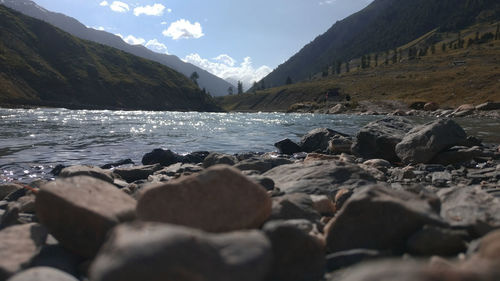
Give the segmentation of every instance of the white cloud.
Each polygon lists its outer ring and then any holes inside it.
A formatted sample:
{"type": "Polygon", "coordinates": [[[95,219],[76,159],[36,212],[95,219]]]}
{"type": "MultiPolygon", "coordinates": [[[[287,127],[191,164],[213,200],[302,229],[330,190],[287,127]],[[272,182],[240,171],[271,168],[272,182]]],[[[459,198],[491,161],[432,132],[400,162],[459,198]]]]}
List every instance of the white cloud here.
{"type": "Polygon", "coordinates": [[[136,37],[132,35],[128,35],[127,37],[123,38],[124,41],[129,44],[134,45],[141,45],[145,43],[146,41],[145,39],[138,37],[136,37]]]}
{"type": "Polygon", "coordinates": [[[249,88],[253,85],[253,82],[259,81],[272,71],[272,69],[265,65],[258,68],[255,68],[252,64],[251,58],[249,57],[244,58],[244,61],[238,65],[236,61],[233,58],[226,54],[220,55],[212,59],[204,59],[198,54],[191,54],[182,59],[186,62],[188,62],[198,66],[223,79],[233,84],[237,84],[237,81],[242,81],[245,90],[249,88]]]}
{"type": "Polygon", "coordinates": [[[96,30],[105,31],[105,28],[101,26],[97,27],[89,27],[96,30]]]}
{"type": "Polygon", "coordinates": [[[172,11],[172,9],[170,8],[166,10],[168,11],[166,12],[171,13],[172,11]]]}
{"type": "Polygon", "coordinates": [[[191,25],[190,21],[183,19],[177,21],[170,24],[169,28],[163,31],[163,35],[168,37],[172,37],[174,40],[183,39],[195,38],[196,39],[204,36],[201,25],[198,21],[191,25]]]}
{"type": "Polygon", "coordinates": [[[145,45],[145,46],[153,51],[160,53],[163,53],[168,54],[168,50],[165,44],[160,43],[157,39],[151,39],[153,40],[149,40],[145,45]]]}
{"type": "Polygon", "coordinates": [[[130,10],[129,5],[123,2],[118,1],[114,1],[110,6],[110,8],[112,11],[122,13],[127,12],[130,10]]]}
{"type": "Polygon", "coordinates": [[[139,16],[142,14],[150,16],[159,16],[163,15],[163,13],[166,7],[164,5],[155,3],[157,4],[151,5],[153,6],[147,5],[145,6],[141,6],[134,8],[134,14],[135,16],[139,16]]]}
{"type": "Polygon", "coordinates": [[[106,1],[102,1],[99,5],[105,7],[103,6],[107,6],[110,4],[106,1]]]}
{"type": "Polygon", "coordinates": [[[329,5],[334,3],[338,0],[326,0],[319,2],[319,5],[329,5]]]}
{"type": "Polygon", "coordinates": [[[167,25],[167,22],[166,21],[162,21],[161,24],[162,25],[167,25]]]}

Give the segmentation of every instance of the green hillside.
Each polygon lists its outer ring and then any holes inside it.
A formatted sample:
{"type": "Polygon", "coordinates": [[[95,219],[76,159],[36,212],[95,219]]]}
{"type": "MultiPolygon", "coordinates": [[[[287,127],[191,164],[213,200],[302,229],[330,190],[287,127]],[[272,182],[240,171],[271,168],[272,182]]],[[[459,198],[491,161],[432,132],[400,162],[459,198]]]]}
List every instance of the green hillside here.
{"type": "Polygon", "coordinates": [[[44,22],[23,15],[0,5],[0,105],[19,105],[52,106],[75,108],[137,109],[154,110],[186,110],[213,111],[218,109],[209,96],[204,93],[191,81],[181,74],[160,64],[143,59],[112,48],[76,38],[44,22]]]}
{"type": "Polygon", "coordinates": [[[316,73],[322,71],[338,62],[344,63],[368,53],[380,52],[392,49],[407,43],[435,29],[445,32],[452,32],[479,22],[487,22],[500,19],[500,2],[495,0],[376,0],[366,8],[336,23],[325,33],[318,37],[263,79],[266,86],[277,86],[285,84],[288,77],[295,81],[305,80],[316,73]]]}
{"type": "Polygon", "coordinates": [[[364,54],[365,59],[371,57],[361,68],[361,57],[351,60],[349,73],[346,69],[346,64],[341,65],[340,74],[332,67],[325,73],[317,73],[306,81],[262,90],[252,91],[242,95],[235,95],[217,99],[219,103],[225,110],[236,111],[294,111],[302,108],[317,109],[327,109],[340,101],[345,101],[348,96],[352,105],[365,101],[377,102],[386,100],[399,101],[408,104],[418,101],[436,102],[445,107],[453,107],[467,103],[476,105],[488,101],[500,102],[500,22],[488,24],[479,24],[468,27],[457,32],[439,32],[435,30],[398,48],[377,53],[364,54]],[[325,103],[325,97],[326,92],[330,92],[330,103],[325,103]]]}

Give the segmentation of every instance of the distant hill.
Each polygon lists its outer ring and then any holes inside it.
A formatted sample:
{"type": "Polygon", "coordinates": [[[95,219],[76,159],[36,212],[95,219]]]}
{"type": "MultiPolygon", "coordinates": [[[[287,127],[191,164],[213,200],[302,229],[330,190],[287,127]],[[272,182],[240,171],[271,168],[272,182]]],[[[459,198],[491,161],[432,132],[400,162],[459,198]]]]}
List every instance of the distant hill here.
{"type": "Polygon", "coordinates": [[[0,4],[0,104],[12,105],[56,106],[74,108],[136,109],[155,110],[182,110],[213,111],[218,110],[209,96],[205,94],[190,80],[183,75],[161,64],[143,59],[110,47],[77,38],[47,23],[21,14],[0,4]]]}
{"type": "Polygon", "coordinates": [[[174,69],[188,77],[195,71],[199,74],[198,84],[201,88],[205,88],[211,95],[216,96],[226,95],[229,87],[233,86],[228,82],[198,67],[180,60],[177,56],[157,53],[152,51],[141,45],[129,45],[116,35],[103,31],[88,28],[84,25],[75,19],[62,14],[49,11],[41,7],[32,1],[28,0],[0,0],[0,3],[29,16],[45,21],[71,34],[80,38],[92,41],[122,50],[140,57],[155,61],[174,69]]]}
{"type": "Polygon", "coordinates": [[[500,1],[496,0],[376,0],[364,9],[336,23],[326,32],[305,46],[301,50],[263,79],[266,87],[284,85],[288,77],[295,81],[306,80],[311,76],[333,65],[338,61],[344,63],[365,54],[390,50],[407,43],[435,29],[442,31],[454,31],[478,22],[485,22],[500,18],[500,1]]]}

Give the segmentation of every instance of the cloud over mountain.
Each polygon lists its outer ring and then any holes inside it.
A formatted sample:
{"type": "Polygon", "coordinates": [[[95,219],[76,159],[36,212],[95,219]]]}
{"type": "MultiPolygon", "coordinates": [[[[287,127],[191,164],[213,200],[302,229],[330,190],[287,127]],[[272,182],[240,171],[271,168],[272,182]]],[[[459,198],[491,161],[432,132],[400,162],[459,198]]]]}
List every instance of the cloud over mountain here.
{"type": "MultiPolygon", "coordinates": [[[[130,10],[129,5],[123,2],[117,1],[113,1],[111,5],[110,4],[110,8],[112,11],[122,13],[127,12],[130,10]]],[[[102,2],[101,3],[102,5],[102,2]]]]}
{"type": "Polygon", "coordinates": [[[170,37],[175,40],[184,39],[188,39],[192,38],[196,39],[204,36],[200,22],[195,22],[193,25],[190,21],[183,19],[178,20],[178,21],[171,23],[168,28],[161,33],[166,37],[170,37]]]}
{"type": "Polygon", "coordinates": [[[133,11],[135,16],[145,15],[150,16],[159,16],[163,15],[163,13],[166,7],[164,5],[156,3],[157,4],[151,5],[141,6],[134,8],[134,10],[133,11]]]}

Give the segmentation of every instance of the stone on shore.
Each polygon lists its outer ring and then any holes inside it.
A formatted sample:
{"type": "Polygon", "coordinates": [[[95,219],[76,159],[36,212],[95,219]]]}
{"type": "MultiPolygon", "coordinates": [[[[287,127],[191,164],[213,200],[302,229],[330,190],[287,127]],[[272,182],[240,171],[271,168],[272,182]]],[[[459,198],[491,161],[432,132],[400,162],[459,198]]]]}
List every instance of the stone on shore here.
{"type": "Polygon", "coordinates": [[[428,123],[424,125],[416,127],[406,134],[400,143],[396,144],[396,152],[398,157],[405,163],[409,164],[428,163],[439,153],[465,141],[467,137],[466,133],[457,123],[452,120],[446,119],[441,119],[436,121],[428,123]]]}
{"type": "Polygon", "coordinates": [[[113,230],[110,237],[91,266],[90,271],[91,281],[135,281],[139,280],[158,281],[170,280],[183,281],[199,281],[204,280],[231,281],[235,280],[248,281],[256,281],[263,280],[270,268],[272,259],[271,243],[264,234],[258,231],[248,231],[220,234],[210,234],[195,229],[165,224],[153,223],[122,224],[113,230]]]}
{"type": "Polygon", "coordinates": [[[298,193],[317,194],[332,195],[340,188],[348,188],[353,189],[368,184],[372,184],[376,182],[373,176],[357,165],[338,161],[315,161],[307,163],[297,163],[276,167],[262,175],[270,178],[275,182],[276,187],[280,188],[284,193],[298,193]]]}
{"type": "Polygon", "coordinates": [[[500,108],[500,103],[498,102],[487,102],[476,106],[475,109],[477,110],[484,111],[495,110],[499,110],[500,108]]]}
{"type": "Polygon", "coordinates": [[[437,103],[433,102],[430,102],[426,103],[423,107],[423,109],[426,111],[435,111],[439,109],[439,105],[437,103]]]}
{"type": "Polygon", "coordinates": [[[19,225],[6,228],[0,231],[0,280],[5,280],[28,265],[29,261],[37,254],[40,247],[44,244],[47,237],[47,230],[42,225],[34,223],[29,224],[19,225]]]}
{"type": "Polygon", "coordinates": [[[303,136],[299,144],[302,151],[307,152],[322,152],[326,151],[329,145],[330,139],[337,135],[345,137],[348,137],[348,135],[329,129],[325,128],[318,128],[308,132],[305,136],[303,136]]]}
{"type": "Polygon", "coordinates": [[[266,159],[254,158],[249,158],[251,159],[246,159],[239,162],[234,165],[234,167],[242,171],[246,171],[250,170],[257,171],[260,173],[263,173],[273,168],[273,164],[269,161],[266,161],[266,159]]]}
{"type": "Polygon", "coordinates": [[[480,257],[486,259],[494,261],[498,263],[500,263],[500,230],[496,230],[488,234],[484,237],[481,239],[478,253],[480,257]]]}
{"type": "Polygon", "coordinates": [[[16,184],[12,183],[8,183],[6,184],[1,184],[0,187],[0,200],[4,200],[5,197],[11,193],[16,191],[19,190],[23,189],[23,186],[16,184]]]}
{"type": "Polygon", "coordinates": [[[203,171],[198,174],[174,180],[163,185],[149,187],[144,190],[140,196],[137,207],[137,212],[140,220],[162,222],[188,226],[212,232],[221,232],[260,227],[270,215],[272,202],[265,189],[248,178],[234,168],[220,164],[203,171]]]}
{"type": "Polygon", "coordinates": [[[440,226],[445,224],[433,208],[430,202],[421,198],[417,195],[408,192],[392,190],[384,187],[372,186],[355,193],[351,197],[336,216],[325,228],[325,233],[327,248],[330,253],[360,248],[387,251],[398,254],[404,252],[408,238],[427,224],[440,226]]]}
{"type": "Polygon", "coordinates": [[[408,120],[400,117],[385,117],[387,118],[372,122],[361,128],[356,137],[352,146],[352,151],[354,155],[366,159],[384,159],[390,162],[399,162],[400,160],[395,151],[395,147],[414,126],[415,125],[408,120]]]}
{"type": "Polygon", "coordinates": [[[79,166],[73,166],[67,167],[61,170],[58,177],[65,178],[80,176],[87,176],[95,178],[111,183],[114,181],[114,176],[110,170],[105,170],[95,166],[77,165],[79,166]]]}
{"type": "Polygon", "coordinates": [[[271,241],[274,260],[269,274],[266,280],[273,281],[300,281],[319,280],[323,277],[325,266],[325,253],[324,244],[315,237],[310,235],[306,232],[294,226],[282,221],[270,221],[263,226],[263,230],[271,241]]]}
{"type": "Polygon", "coordinates": [[[171,151],[172,150],[164,150],[160,148],[156,149],[155,149],[151,152],[145,154],[142,159],[142,164],[145,165],[150,165],[159,164],[163,166],[168,166],[174,164],[178,162],[181,162],[180,155],[171,151]]]}
{"type": "Polygon", "coordinates": [[[464,253],[466,251],[467,247],[465,240],[468,236],[468,232],[464,231],[442,228],[434,226],[424,226],[424,228],[413,235],[409,238],[407,246],[409,253],[416,255],[427,256],[431,256],[435,255],[440,256],[454,256],[460,253],[464,253]]]}
{"type": "Polygon", "coordinates": [[[129,183],[133,182],[137,180],[146,179],[155,172],[161,169],[161,165],[157,164],[152,165],[136,166],[135,166],[127,168],[117,168],[113,170],[113,174],[114,173],[118,175],[124,180],[129,183]]]}
{"type": "Polygon", "coordinates": [[[429,162],[437,164],[448,165],[457,164],[469,161],[477,157],[482,155],[482,150],[478,147],[473,147],[469,148],[465,147],[453,147],[445,151],[438,153],[435,157],[434,155],[433,159],[429,162]]]}
{"type": "Polygon", "coordinates": [[[35,267],[21,272],[8,279],[8,281],[66,281],[79,281],[75,277],[69,274],[54,268],[48,267],[35,267]]]}
{"type": "Polygon", "coordinates": [[[351,154],[352,141],[351,138],[338,135],[336,135],[332,138],[331,138],[328,144],[327,152],[331,154],[337,154],[346,153],[351,154]]]}
{"type": "Polygon", "coordinates": [[[318,222],[320,218],[320,213],[316,211],[314,207],[314,203],[310,196],[306,194],[298,193],[294,193],[278,197],[273,198],[272,211],[270,218],[270,220],[285,220],[300,219],[304,219],[308,220],[312,222],[318,222]]]}
{"type": "Polygon", "coordinates": [[[42,186],[37,195],[35,204],[36,214],[42,224],[47,227],[50,233],[66,248],[83,257],[91,258],[95,255],[104,241],[109,230],[119,223],[134,219],[136,202],[135,200],[109,183],[91,177],[79,176],[54,181],[42,186]]]}
{"type": "Polygon", "coordinates": [[[278,150],[279,153],[282,154],[292,155],[301,151],[301,150],[300,146],[291,140],[289,139],[285,139],[275,143],[274,145],[278,150]]]}
{"type": "Polygon", "coordinates": [[[208,168],[215,165],[219,165],[222,164],[231,166],[238,162],[238,159],[232,155],[215,152],[211,153],[205,158],[203,162],[203,166],[204,168],[208,168]]]}

